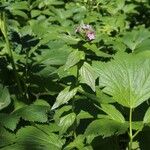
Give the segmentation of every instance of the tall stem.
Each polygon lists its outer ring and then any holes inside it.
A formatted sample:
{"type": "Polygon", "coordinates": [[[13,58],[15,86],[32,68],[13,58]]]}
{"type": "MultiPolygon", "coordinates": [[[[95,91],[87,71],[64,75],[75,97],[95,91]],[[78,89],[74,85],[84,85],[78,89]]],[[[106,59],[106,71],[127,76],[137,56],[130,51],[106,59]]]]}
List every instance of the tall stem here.
{"type": "Polygon", "coordinates": [[[5,39],[7,52],[11,62],[11,64],[13,68],[17,84],[18,88],[20,94],[23,94],[23,92],[20,81],[19,80],[18,74],[16,69],[16,65],[15,64],[13,55],[10,44],[7,32],[7,31],[6,16],[4,11],[1,15],[1,23],[2,21],[1,26],[1,30],[5,39]]]}
{"type": "Polygon", "coordinates": [[[129,122],[129,133],[130,139],[129,146],[129,150],[132,150],[133,137],[132,128],[132,108],[130,108],[129,122]]]}

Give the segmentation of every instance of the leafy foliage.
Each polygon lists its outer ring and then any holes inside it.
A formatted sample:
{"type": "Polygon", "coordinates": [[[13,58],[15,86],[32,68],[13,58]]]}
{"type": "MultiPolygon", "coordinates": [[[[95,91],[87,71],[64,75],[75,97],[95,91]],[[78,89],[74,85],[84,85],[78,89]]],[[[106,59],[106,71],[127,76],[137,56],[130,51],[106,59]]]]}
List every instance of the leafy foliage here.
{"type": "Polygon", "coordinates": [[[58,150],[62,149],[67,150],[77,149],[82,150],[103,149],[114,150],[149,149],[148,142],[150,122],[150,111],[149,107],[150,89],[150,85],[149,80],[150,76],[150,54],[149,50],[150,44],[150,4],[148,0],[92,0],[75,0],[71,1],[65,0],[14,0],[1,0],[0,3],[0,140],[0,149],[5,150],[24,150],[28,149],[35,150],[58,150]]]}

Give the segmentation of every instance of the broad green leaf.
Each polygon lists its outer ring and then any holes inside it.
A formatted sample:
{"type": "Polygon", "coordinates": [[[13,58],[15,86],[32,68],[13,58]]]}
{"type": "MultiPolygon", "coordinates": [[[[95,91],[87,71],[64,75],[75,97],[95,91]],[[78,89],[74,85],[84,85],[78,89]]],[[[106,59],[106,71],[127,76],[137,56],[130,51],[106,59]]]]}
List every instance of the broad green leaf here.
{"type": "Polygon", "coordinates": [[[22,18],[28,19],[28,15],[23,11],[21,10],[11,10],[11,13],[15,16],[24,17],[22,18]]]}
{"type": "Polygon", "coordinates": [[[31,106],[26,106],[22,108],[21,108],[14,112],[14,114],[16,114],[24,119],[24,120],[36,122],[43,122],[43,123],[48,121],[48,118],[47,113],[50,108],[51,107],[39,105],[29,105],[31,106]]]}
{"type": "Polygon", "coordinates": [[[93,91],[95,91],[95,81],[97,77],[97,75],[93,68],[87,63],[85,62],[82,66],[79,71],[80,77],[80,83],[84,83],[90,86],[93,91]]]}
{"type": "Polygon", "coordinates": [[[41,63],[47,66],[50,65],[61,65],[65,64],[66,61],[71,49],[70,48],[66,46],[62,46],[61,48],[56,48],[58,47],[51,49],[41,49],[42,53],[42,54],[35,58],[37,64],[40,64],[41,63]]]}
{"type": "Polygon", "coordinates": [[[59,124],[58,125],[60,128],[60,134],[62,134],[66,132],[69,127],[73,124],[76,118],[76,114],[75,113],[71,113],[69,114],[64,116],[60,118],[59,124]]]}
{"type": "Polygon", "coordinates": [[[78,88],[70,89],[69,85],[68,87],[67,87],[62,91],[60,92],[56,99],[56,101],[52,107],[51,110],[55,109],[62,105],[66,103],[76,95],[78,88]]]}
{"type": "Polygon", "coordinates": [[[40,10],[32,10],[31,13],[31,17],[33,18],[38,16],[42,13],[41,12],[40,10]]]}
{"type": "Polygon", "coordinates": [[[75,76],[76,78],[77,74],[77,70],[78,72],[77,67],[76,65],[66,70],[65,67],[66,66],[62,66],[57,69],[54,73],[57,73],[59,75],[60,79],[63,78],[70,76],[75,76]]]}
{"type": "Polygon", "coordinates": [[[15,134],[12,133],[8,131],[4,128],[1,126],[0,127],[0,140],[1,138],[0,143],[0,149],[3,147],[8,146],[14,143],[15,141],[15,134]]]}
{"type": "Polygon", "coordinates": [[[123,116],[113,105],[107,104],[101,104],[102,110],[107,114],[109,114],[107,115],[111,118],[110,119],[123,123],[125,122],[125,120],[123,116]]]}
{"type": "Polygon", "coordinates": [[[90,45],[89,43],[85,43],[87,44],[83,44],[85,45],[83,46],[89,50],[93,51],[97,56],[102,57],[107,57],[105,58],[109,57],[112,57],[112,55],[102,52],[99,48],[97,48],[96,44],[92,44],[90,45]]]}
{"type": "MultiPolygon", "coordinates": [[[[144,125],[143,121],[133,121],[132,124],[132,129],[135,130],[140,130],[141,131],[143,129],[144,125]]],[[[128,123],[129,125],[129,122],[128,123]]]]}
{"type": "Polygon", "coordinates": [[[79,114],[77,116],[77,120],[86,119],[93,118],[93,116],[89,113],[85,111],[81,110],[79,114]]]}
{"type": "Polygon", "coordinates": [[[10,95],[8,90],[5,86],[3,89],[3,87],[0,83],[0,110],[1,110],[9,105],[11,101],[10,99],[10,95]]]}
{"type": "Polygon", "coordinates": [[[83,60],[85,56],[84,52],[76,50],[75,50],[69,54],[67,61],[65,65],[65,69],[68,69],[76,64],[81,60],[83,60]]]}
{"type": "Polygon", "coordinates": [[[34,103],[34,105],[38,105],[45,106],[49,107],[50,106],[48,102],[42,99],[37,99],[34,103]]]}
{"type": "Polygon", "coordinates": [[[15,130],[18,123],[19,123],[20,117],[14,114],[8,114],[0,113],[0,124],[6,128],[7,128],[13,131],[15,130]]]}
{"type": "Polygon", "coordinates": [[[96,89],[96,94],[97,100],[100,104],[102,103],[106,104],[104,103],[114,103],[115,102],[112,97],[111,97],[106,94],[98,87],[96,89]]]}
{"type": "Polygon", "coordinates": [[[150,44],[150,31],[144,28],[140,28],[139,30],[133,30],[132,32],[128,32],[124,35],[123,40],[124,44],[128,47],[133,51],[137,50],[139,51],[148,50],[150,45],[149,42],[150,44]]]}
{"type": "Polygon", "coordinates": [[[150,123],[150,107],[149,107],[146,112],[144,117],[143,122],[147,124],[150,123]]]}
{"type": "Polygon", "coordinates": [[[42,130],[39,129],[35,127],[30,126],[26,126],[28,127],[22,128],[20,129],[17,134],[17,143],[25,148],[27,147],[31,149],[38,150],[51,150],[49,149],[56,150],[60,150],[62,147],[64,143],[64,140],[61,140],[58,135],[57,135],[53,133],[46,132],[46,133],[42,130]]]}
{"type": "Polygon", "coordinates": [[[84,146],[86,147],[79,149],[82,150],[93,150],[92,146],[84,146]]]}
{"type": "Polygon", "coordinates": [[[113,120],[105,119],[100,119],[96,120],[91,123],[90,123],[85,132],[86,137],[87,136],[91,136],[95,137],[98,136],[109,137],[109,136],[122,134],[126,132],[128,128],[128,125],[125,123],[121,123],[113,120]]]}
{"type": "Polygon", "coordinates": [[[53,117],[56,123],[59,124],[60,119],[62,115],[62,114],[66,113],[65,114],[70,111],[71,111],[72,107],[71,105],[65,105],[59,109],[55,112],[54,117],[53,117]]]}
{"type": "Polygon", "coordinates": [[[101,87],[104,87],[103,92],[107,93],[113,97],[115,101],[122,105],[130,108],[134,108],[138,106],[145,101],[150,97],[150,59],[147,59],[138,55],[122,53],[120,53],[115,56],[113,60],[107,63],[103,63],[95,62],[93,65],[95,69],[99,75],[99,83],[101,87]]]}
{"type": "Polygon", "coordinates": [[[84,139],[85,139],[84,135],[78,135],[73,142],[71,142],[63,149],[66,150],[71,150],[75,148],[78,148],[76,149],[82,150],[84,148],[86,150],[84,147],[84,139]]]}
{"type": "Polygon", "coordinates": [[[29,6],[27,1],[23,1],[21,2],[22,1],[13,3],[8,7],[7,8],[11,10],[11,9],[16,10],[29,10],[29,6]]]}

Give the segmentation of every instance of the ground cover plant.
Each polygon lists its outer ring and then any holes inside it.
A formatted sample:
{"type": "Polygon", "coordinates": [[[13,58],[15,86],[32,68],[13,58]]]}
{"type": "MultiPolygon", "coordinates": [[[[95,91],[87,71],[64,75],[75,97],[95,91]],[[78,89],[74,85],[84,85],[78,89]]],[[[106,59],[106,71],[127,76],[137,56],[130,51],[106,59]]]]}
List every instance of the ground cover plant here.
{"type": "Polygon", "coordinates": [[[146,0],[44,0],[1,0],[0,3],[0,149],[3,150],[103,150],[149,150],[150,142],[150,108],[149,104],[150,92],[150,2],[146,0]]]}

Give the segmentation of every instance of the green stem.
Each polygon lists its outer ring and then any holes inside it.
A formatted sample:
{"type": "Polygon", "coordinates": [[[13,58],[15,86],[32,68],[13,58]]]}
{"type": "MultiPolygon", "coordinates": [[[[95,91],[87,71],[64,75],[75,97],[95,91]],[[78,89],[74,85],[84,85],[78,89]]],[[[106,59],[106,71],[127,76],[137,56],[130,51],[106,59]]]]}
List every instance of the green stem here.
{"type": "Polygon", "coordinates": [[[133,136],[133,139],[137,136],[140,131],[142,130],[143,126],[138,130],[137,130],[133,136]]]}
{"type": "Polygon", "coordinates": [[[129,150],[132,150],[133,137],[132,128],[132,108],[130,108],[129,122],[129,135],[130,139],[129,146],[129,150]]]}
{"type": "Polygon", "coordinates": [[[16,69],[16,65],[15,64],[13,55],[10,45],[9,39],[7,33],[7,28],[6,19],[6,15],[4,11],[1,15],[1,20],[2,22],[1,29],[5,39],[7,52],[11,62],[11,64],[13,68],[17,84],[18,88],[20,94],[23,94],[23,92],[20,81],[19,80],[18,74],[16,69]]]}

